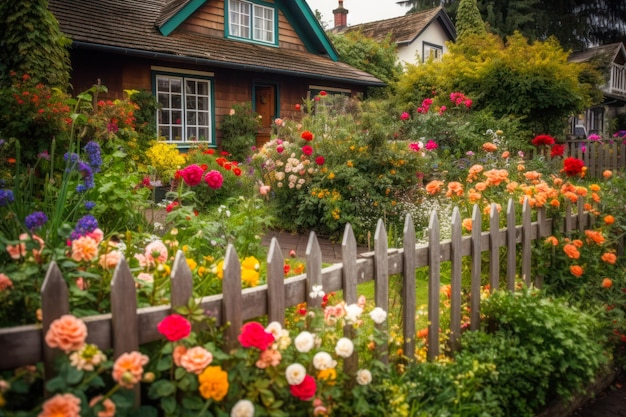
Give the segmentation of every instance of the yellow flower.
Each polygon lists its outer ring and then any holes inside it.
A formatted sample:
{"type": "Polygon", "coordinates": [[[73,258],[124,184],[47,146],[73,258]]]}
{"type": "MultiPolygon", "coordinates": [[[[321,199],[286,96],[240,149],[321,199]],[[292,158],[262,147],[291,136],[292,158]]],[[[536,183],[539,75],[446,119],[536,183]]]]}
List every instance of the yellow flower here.
{"type": "Polygon", "coordinates": [[[249,269],[258,271],[260,268],[260,264],[258,260],[254,257],[253,256],[249,256],[244,259],[241,264],[242,269],[249,269]]]}
{"type": "Polygon", "coordinates": [[[348,160],[346,164],[348,167],[353,167],[353,164],[351,160],[348,160]]]}
{"type": "Polygon", "coordinates": [[[213,399],[216,401],[220,401],[225,397],[228,392],[229,385],[228,382],[228,374],[219,366],[208,366],[198,377],[200,395],[206,399],[213,399]]]}
{"type": "Polygon", "coordinates": [[[186,258],[186,261],[190,269],[193,270],[197,267],[197,263],[194,259],[190,258],[186,258]]]}
{"type": "Polygon", "coordinates": [[[241,274],[241,278],[244,284],[246,284],[250,287],[254,287],[254,286],[258,285],[259,279],[259,274],[256,270],[244,268],[242,268],[241,274]]]}
{"type": "Polygon", "coordinates": [[[334,179],[335,175],[332,171],[328,176],[328,177],[330,180],[334,179]]]}
{"type": "Polygon", "coordinates": [[[212,268],[212,272],[215,274],[216,274],[219,279],[223,279],[223,266],[224,262],[225,261],[221,260],[212,268]]]}
{"type": "Polygon", "coordinates": [[[335,385],[335,381],[337,376],[337,371],[333,368],[327,368],[329,369],[320,370],[318,373],[318,380],[323,381],[324,381],[329,385],[335,385]]]}

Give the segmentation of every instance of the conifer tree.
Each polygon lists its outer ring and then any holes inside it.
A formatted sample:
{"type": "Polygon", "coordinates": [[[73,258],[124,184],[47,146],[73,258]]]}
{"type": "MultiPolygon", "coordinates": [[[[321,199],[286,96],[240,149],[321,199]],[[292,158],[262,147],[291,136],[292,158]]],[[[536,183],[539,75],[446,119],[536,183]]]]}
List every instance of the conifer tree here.
{"type": "Polygon", "coordinates": [[[457,13],[456,27],[457,35],[457,39],[460,40],[465,37],[472,34],[480,35],[486,33],[485,25],[483,21],[477,6],[476,0],[460,0],[459,7],[457,13]]]}

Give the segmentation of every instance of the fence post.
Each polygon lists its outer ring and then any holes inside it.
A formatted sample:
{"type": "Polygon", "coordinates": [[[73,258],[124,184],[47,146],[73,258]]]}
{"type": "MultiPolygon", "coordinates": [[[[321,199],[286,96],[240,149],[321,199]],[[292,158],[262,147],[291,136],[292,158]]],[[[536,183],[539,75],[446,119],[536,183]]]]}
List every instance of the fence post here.
{"type": "Polygon", "coordinates": [[[490,221],[489,240],[489,272],[490,294],[499,289],[500,270],[499,249],[499,214],[496,203],[492,203],[490,209],[490,216],[489,223],[490,221]]]}
{"type": "Polygon", "coordinates": [[[451,320],[450,348],[452,352],[456,352],[459,348],[459,341],[461,334],[461,307],[462,273],[462,221],[458,207],[459,206],[455,206],[452,213],[451,234],[451,320]]]}
{"type": "Polygon", "coordinates": [[[471,330],[478,330],[480,325],[480,307],[481,275],[481,265],[482,247],[481,243],[482,227],[482,219],[480,210],[477,204],[473,206],[472,221],[471,246],[471,255],[472,259],[471,266],[471,282],[470,305],[470,326],[471,330]]]}
{"type": "Polygon", "coordinates": [[[52,261],[49,266],[43,283],[41,288],[42,316],[42,336],[44,367],[44,376],[46,381],[52,379],[55,374],[54,363],[56,358],[62,354],[60,350],[48,347],[45,341],[45,336],[52,322],[64,315],[69,313],[69,297],[67,285],[56,262],[52,261]]]}
{"type": "Polygon", "coordinates": [[[283,325],[285,324],[285,302],[284,279],[285,274],[284,269],[284,258],[277,239],[274,236],[271,240],[269,252],[267,258],[267,288],[268,318],[268,322],[276,321],[283,325]]]}
{"type": "Polygon", "coordinates": [[[508,290],[513,291],[515,290],[516,269],[516,225],[515,206],[513,199],[509,199],[507,206],[507,244],[506,242],[507,250],[507,286],[508,290]]]}
{"type": "Polygon", "coordinates": [[[429,223],[428,232],[429,251],[428,252],[429,276],[428,293],[429,294],[428,307],[429,328],[428,333],[428,346],[427,359],[434,360],[439,354],[439,334],[440,320],[439,311],[440,305],[439,301],[440,287],[440,262],[441,256],[440,249],[440,227],[436,211],[432,210],[429,223]]]}
{"type": "Polygon", "coordinates": [[[522,278],[526,286],[530,288],[531,282],[530,274],[531,270],[531,246],[532,236],[531,213],[530,205],[528,197],[524,198],[522,213],[522,278]]]}
{"type": "Polygon", "coordinates": [[[178,307],[187,305],[187,304],[193,293],[193,280],[192,273],[187,263],[185,254],[182,250],[178,250],[174,262],[171,275],[171,305],[172,309],[178,307]]]}
{"type": "MultiPolygon", "coordinates": [[[[539,241],[547,235],[547,226],[546,211],[545,207],[537,207],[537,222],[538,226],[537,237],[537,241],[539,241]]],[[[542,288],[544,279],[542,275],[537,274],[535,277],[535,286],[538,288],[542,288]]]]}
{"type": "MultiPolygon", "coordinates": [[[[122,257],[116,267],[114,273],[111,283],[111,291],[110,295],[111,305],[112,344],[115,358],[125,353],[139,350],[139,331],[137,311],[137,301],[135,281],[127,263],[126,259],[122,257]]],[[[141,405],[140,386],[138,383],[133,389],[134,393],[135,406],[141,405]]]]}
{"type": "Polygon", "coordinates": [[[584,199],[580,196],[577,201],[578,228],[581,233],[584,233],[587,224],[586,223],[586,214],[584,208],[584,199]]]}
{"type": "Polygon", "coordinates": [[[311,297],[313,293],[313,286],[323,286],[321,274],[322,264],[321,250],[315,232],[311,231],[305,252],[306,258],[306,273],[307,277],[306,284],[306,294],[307,308],[321,307],[322,297],[317,296],[311,297]]]}
{"type": "MultiPolygon", "coordinates": [[[[387,312],[389,309],[389,288],[388,265],[388,250],[387,233],[382,219],[378,219],[374,240],[375,256],[374,260],[375,300],[376,306],[381,308],[387,312]]],[[[386,339],[383,344],[378,347],[379,359],[386,364],[388,363],[388,343],[386,339]]],[[[386,323],[376,324],[376,327],[382,330],[386,327],[386,323]]]]}
{"type": "Polygon", "coordinates": [[[237,348],[237,339],[243,322],[242,317],[242,293],[241,264],[237,254],[236,250],[232,244],[228,244],[225,256],[223,268],[222,295],[222,306],[223,322],[228,324],[224,334],[225,347],[227,352],[237,348]]]}
{"type": "MultiPolygon", "coordinates": [[[[357,254],[357,246],[355,237],[351,226],[348,222],[345,227],[342,242],[342,260],[343,264],[342,273],[343,298],[347,306],[358,302],[357,293],[357,270],[356,266],[357,254]]],[[[358,354],[356,348],[354,352],[350,357],[344,359],[344,372],[351,377],[355,375],[358,368],[358,354]]],[[[344,336],[354,341],[355,333],[354,328],[349,324],[344,327],[344,336]]]]}

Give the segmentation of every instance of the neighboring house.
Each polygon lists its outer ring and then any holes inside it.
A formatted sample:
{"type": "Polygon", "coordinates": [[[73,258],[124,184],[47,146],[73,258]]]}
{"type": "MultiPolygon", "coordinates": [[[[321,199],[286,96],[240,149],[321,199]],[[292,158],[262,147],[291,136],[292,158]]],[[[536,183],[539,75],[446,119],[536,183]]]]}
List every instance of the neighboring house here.
{"type": "Polygon", "coordinates": [[[614,122],[619,116],[622,120],[626,120],[626,50],[623,43],[614,43],[606,45],[589,48],[583,51],[572,53],[569,58],[569,62],[590,62],[605,70],[605,85],[601,86],[604,96],[603,102],[587,110],[576,118],[572,118],[570,133],[579,137],[594,133],[606,138],[617,129],[626,129],[626,126],[616,126],[614,122]]]}
{"type": "Polygon", "coordinates": [[[363,95],[368,87],[384,85],[380,80],[367,73],[340,62],[333,46],[304,0],[49,0],[49,7],[59,22],[62,32],[71,38],[72,85],[77,93],[99,82],[108,88],[110,97],[122,97],[124,89],[146,89],[152,91],[161,105],[157,119],[158,135],[184,148],[197,141],[218,147],[220,140],[219,123],[234,103],[251,102],[254,110],[261,115],[264,125],[257,138],[257,145],[269,140],[271,122],[277,117],[297,118],[301,115],[294,108],[305,98],[322,90],[355,96],[363,95]]]}
{"type": "Polygon", "coordinates": [[[447,52],[446,42],[456,40],[456,30],[451,20],[441,6],[431,9],[398,17],[355,25],[347,26],[347,10],[343,8],[343,1],[340,0],[338,8],[333,11],[335,18],[335,26],[332,30],[333,33],[344,33],[359,31],[364,35],[375,40],[382,41],[391,33],[391,41],[397,45],[398,61],[404,64],[419,64],[431,59],[439,60],[443,54],[447,52]]]}

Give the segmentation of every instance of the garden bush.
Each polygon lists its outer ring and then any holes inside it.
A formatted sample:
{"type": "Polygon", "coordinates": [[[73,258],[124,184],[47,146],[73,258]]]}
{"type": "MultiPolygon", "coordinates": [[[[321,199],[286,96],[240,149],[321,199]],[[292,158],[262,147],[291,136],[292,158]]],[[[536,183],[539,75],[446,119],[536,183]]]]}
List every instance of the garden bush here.
{"type": "Polygon", "coordinates": [[[240,162],[246,161],[247,157],[252,153],[256,143],[256,136],[261,125],[259,115],[252,111],[251,103],[242,103],[240,104],[233,104],[228,115],[224,116],[220,128],[223,134],[222,143],[222,148],[229,153],[231,158],[235,161],[240,162]]]}

